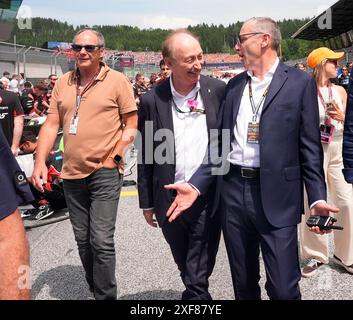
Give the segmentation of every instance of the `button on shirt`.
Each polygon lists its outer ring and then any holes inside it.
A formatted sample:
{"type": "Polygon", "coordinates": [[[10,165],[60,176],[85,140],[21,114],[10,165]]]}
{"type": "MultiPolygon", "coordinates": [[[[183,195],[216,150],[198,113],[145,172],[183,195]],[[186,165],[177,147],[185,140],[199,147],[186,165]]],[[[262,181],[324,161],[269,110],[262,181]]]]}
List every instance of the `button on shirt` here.
{"type": "Polygon", "coordinates": [[[188,112],[187,101],[190,99],[194,100],[197,95],[198,109],[204,109],[204,106],[202,98],[200,94],[200,83],[198,82],[194,89],[190,93],[185,96],[178,93],[173,86],[172,77],[170,77],[170,82],[172,95],[174,102],[179,109],[188,113],[181,113],[177,111],[174,104],[172,106],[172,111],[174,131],[175,147],[175,158],[176,164],[175,183],[183,183],[188,181],[202,163],[207,149],[208,141],[208,137],[206,115],[198,112],[188,112]]]}
{"type": "MultiPolygon", "coordinates": [[[[232,142],[232,150],[228,157],[228,161],[233,164],[248,167],[260,167],[260,148],[259,144],[248,144],[247,141],[248,124],[252,122],[254,113],[253,115],[252,107],[249,96],[249,83],[245,87],[241,101],[234,131],[234,135],[235,139],[232,142]]],[[[255,106],[257,106],[266,90],[272,81],[274,74],[279,64],[279,60],[277,57],[277,60],[265,76],[262,82],[249,71],[248,74],[250,76],[255,106]]],[[[263,102],[259,109],[257,121],[259,123],[264,104],[263,102]]]]}

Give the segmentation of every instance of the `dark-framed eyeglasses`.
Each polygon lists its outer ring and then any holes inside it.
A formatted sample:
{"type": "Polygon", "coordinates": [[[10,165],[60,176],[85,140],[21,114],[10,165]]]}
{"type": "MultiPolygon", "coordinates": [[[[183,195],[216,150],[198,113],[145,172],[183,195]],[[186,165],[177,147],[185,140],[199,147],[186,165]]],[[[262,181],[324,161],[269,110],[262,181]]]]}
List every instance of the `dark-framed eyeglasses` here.
{"type": "Polygon", "coordinates": [[[100,45],[84,45],[72,44],[71,46],[72,50],[76,52],[80,52],[83,48],[88,52],[94,52],[97,48],[101,48],[104,46],[100,45]]]}
{"type": "Polygon", "coordinates": [[[266,33],[260,32],[251,32],[253,33],[237,34],[236,37],[236,44],[242,44],[244,41],[252,36],[257,35],[264,34],[266,33]],[[245,39],[241,37],[243,37],[248,37],[245,39]]]}

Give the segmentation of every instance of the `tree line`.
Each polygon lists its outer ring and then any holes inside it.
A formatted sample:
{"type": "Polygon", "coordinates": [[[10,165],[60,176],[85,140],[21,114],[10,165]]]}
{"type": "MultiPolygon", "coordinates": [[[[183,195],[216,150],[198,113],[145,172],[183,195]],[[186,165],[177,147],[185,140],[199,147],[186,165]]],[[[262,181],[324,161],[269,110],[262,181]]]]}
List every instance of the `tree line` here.
{"type": "MultiPolygon", "coordinates": [[[[135,27],[124,25],[111,26],[99,25],[90,26],[86,25],[74,26],[70,24],[53,19],[47,18],[32,18],[32,29],[28,30],[22,30],[17,27],[13,31],[16,36],[16,43],[23,45],[41,47],[48,41],[52,41],[71,42],[73,37],[77,31],[83,28],[92,27],[98,31],[102,32],[106,40],[106,47],[110,49],[124,51],[160,51],[162,42],[170,30],[160,29],[142,29],[135,27]]],[[[228,26],[203,23],[195,26],[188,26],[188,29],[193,32],[199,37],[205,53],[228,53],[235,54],[234,48],[236,35],[239,31],[243,23],[239,21],[228,26]]],[[[282,49],[282,55],[284,60],[298,59],[305,57],[314,48],[321,46],[322,42],[308,41],[296,39],[291,39],[291,35],[302,26],[309,21],[309,17],[305,19],[285,19],[278,22],[283,36],[282,49]]]]}

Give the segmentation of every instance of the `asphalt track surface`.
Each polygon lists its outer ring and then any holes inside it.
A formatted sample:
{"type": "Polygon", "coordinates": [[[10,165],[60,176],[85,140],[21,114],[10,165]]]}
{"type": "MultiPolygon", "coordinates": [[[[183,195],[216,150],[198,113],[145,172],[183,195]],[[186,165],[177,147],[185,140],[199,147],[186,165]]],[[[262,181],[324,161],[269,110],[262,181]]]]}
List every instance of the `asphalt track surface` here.
{"type": "MultiPolygon", "coordinates": [[[[115,237],[117,258],[116,263],[116,275],[118,286],[118,300],[180,300],[183,286],[176,266],[160,229],[156,229],[147,225],[139,208],[136,187],[123,187],[119,205],[115,237]]],[[[56,222],[53,218],[50,224],[27,228],[31,251],[32,283],[32,299],[37,300],[89,300],[93,299],[85,280],[70,222],[68,219],[56,222]]],[[[353,275],[349,274],[342,268],[330,261],[329,265],[321,267],[315,276],[307,279],[303,278],[300,283],[303,300],[353,300],[353,275]]],[[[234,297],[225,246],[222,239],[214,272],[210,279],[210,292],[215,300],[232,300],[234,297]]],[[[268,299],[264,286],[266,277],[261,260],[261,277],[262,299],[268,299]]],[[[126,179],[136,180],[136,174],[134,169],[133,175],[126,179]]],[[[57,220],[64,219],[61,215],[57,220]]]]}

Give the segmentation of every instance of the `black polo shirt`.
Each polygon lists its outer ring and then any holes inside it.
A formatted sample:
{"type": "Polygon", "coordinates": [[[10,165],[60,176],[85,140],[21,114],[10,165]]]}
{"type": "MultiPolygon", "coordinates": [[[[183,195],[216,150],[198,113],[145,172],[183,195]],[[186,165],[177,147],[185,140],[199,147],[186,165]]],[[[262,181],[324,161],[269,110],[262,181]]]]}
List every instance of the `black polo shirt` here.
{"type": "Polygon", "coordinates": [[[12,145],[14,126],[14,121],[15,117],[25,115],[19,99],[18,95],[12,92],[0,89],[0,124],[7,141],[10,146],[12,145]]]}

